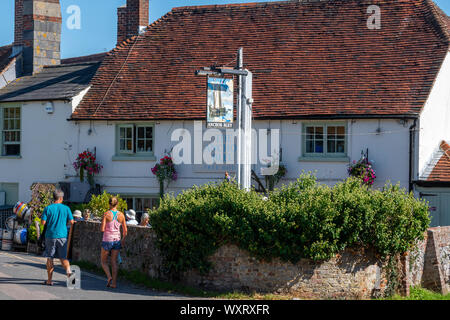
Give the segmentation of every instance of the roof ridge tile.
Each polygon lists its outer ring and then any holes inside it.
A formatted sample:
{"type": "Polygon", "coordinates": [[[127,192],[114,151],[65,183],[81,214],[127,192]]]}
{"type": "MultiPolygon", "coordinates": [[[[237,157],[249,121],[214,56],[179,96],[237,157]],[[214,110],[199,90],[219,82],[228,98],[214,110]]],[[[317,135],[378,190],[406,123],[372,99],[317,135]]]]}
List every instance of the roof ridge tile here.
{"type": "Polygon", "coordinates": [[[447,44],[450,48],[450,31],[447,26],[444,22],[440,13],[439,12],[440,8],[437,6],[433,0],[424,0],[430,9],[432,13],[434,18],[438,25],[440,30],[443,34],[442,34],[447,43],[447,44]]]}

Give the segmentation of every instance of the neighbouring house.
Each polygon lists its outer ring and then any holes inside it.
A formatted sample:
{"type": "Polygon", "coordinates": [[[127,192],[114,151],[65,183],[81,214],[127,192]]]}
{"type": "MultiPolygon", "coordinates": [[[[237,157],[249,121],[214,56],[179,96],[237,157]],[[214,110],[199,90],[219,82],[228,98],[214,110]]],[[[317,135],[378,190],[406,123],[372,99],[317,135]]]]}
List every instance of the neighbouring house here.
{"type": "MultiPolygon", "coordinates": [[[[67,177],[74,174],[72,163],[75,159],[74,154],[81,147],[72,144],[79,128],[67,121],[89,88],[92,77],[107,54],[103,53],[64,59],[60,59],[61,27],[61,6],[59,0],[15,0],[15,14],[14,43],[0,48],[0,89],[0,127],[0,206],[4,204],[13,205],[20,199],[26,201],[31,197],[30,187],[34,182],[49,183],[61,183],[72,201],[83,201],[89,188],[86,184],[73,182],[67,185],[67,177]]],[[[118,33],[118,39],[133,36],[148,25],[148,0],[127,0],[128,5],[118,9],[120,22],[124,27],[124,34],[118,33]],[[146,4],[147,10],[142,10],[146,4]]]]}
{"type": "MultiPolygon", "coordinates": [[[[12,204],[21,199],[29,199],[30,187],[35,182],[47,183],[64,182],[64,176],[72,170],[67,163],[74,147],[72,135],[76,134],[77,129],[75,125],[67,121],[89,87],[90,80],[98,68],[99,62],[92,63],[80,63],[43,67],[42,71],[31,76],[21,77],[1,90],[0,95],[0,110],[2,114],[2,155],[0,159],[0,189],[6,192],[7,203],[12,204]]],[[[85,188],[81,188],[81,192],[86,192],[85,188]]]]}
{"type": "MultiPolygon", "coordinates": [[[[158,199],[159,183],[150,170],[160,158],[171,151],[180,142],[170,139],[177,130],[184,129],[195,139],[203,140],[203,148],[211,143],[211,136],[203,136],[199,129],[206,133],[206,79],[195,75],[197,69],[212,66],[235,66],[238,47],[244,47],[244,67],[253,72],[253,121],[255,129],[269,129],[266,135],[270,142],[273,129],[280,129],[278,157],[288,170],[281,183],[293,182],[302,171],[314,171],[321,182],[332,184],[346,178],[348,165],[366,152],[373,162],[377,175],[375,187],[382,187],[386,181],[397,183],[419,195],[424,192],[425,174],[436,161],[437,148],[442,140],[450,140],[450,18],[431,0],[344,0],[326,1],[293,1],[184,7],[176,8],[144,29],[145,12],[149,1],[127,1],[127,6],[118,10],[118,45],[104,59],[89,84],[89,88],[64,124],[68,136],[54,146],[67,155],[67,159],[58,165],[67,169],[53,180],[77,183],[78,177],[71,165],[79,151],[94,150],[103,169],[96,181],[110,192],[123,195],[133,207],[141,209],[154,205],[158,199]],[[368,24],[373,14],[373,5],[377,5],[381,12],[379,29],[368,24]],[[133,21],[133,37],[128,32],[128,22],[133,21]],[[197,128],[193,121],[202,121],[203,125],[197,128]],[[72,146],[72,150],[65,150],[65,144],[72,146]]],[[[195,161],[200,151],[192,146],[189,153],[194,164],[178,164],[178,180],[170,183],[167,190],[176,194],[194,185],[222,179],[226,170],[234,175],[234,166],[221,164],[209,165],[195,161]]],[[[27,197],[29,185],[19,181],[19,197],[27,197]]],[[[20,158],[6,161],[17,161],[17,168],[25,168],[25,154],[20,158]]],[[[450,208],[442,208],[438,214],[446,217],[450,215],[450,208]]],[[[254,146],[253,155],[266,152],[254,146]]],[[[6,179],[1,174],[0,181],[12,181],[11,176],[6,179]]],[[[433,224],[449,221],[441,217],[433,224]]],[[[262,164],[253,166],[257,174],[262,164]]],[[[4,168],[4,160],[0,159],[0,168],[4,168]]]]}
{"type": "Polygon", "coordinates": [[[59,1],[35,0],[15,0],[15,36],[14,43],[0,48],[0,88],[2,87],[0,95],[0,191],[1,205],[13,205],[20,199],[29,200],[31,192],[30,187],[34,182],[64,182],[64,175],[69,169],[66,165],[68,154],[72,147],[68,138],[77,130],[67,121],[89,87],[90,82],[106,53],[68,59],[60,59],[61,10],[59,1]]]}
{"type": "Polygon", "coordinates": [[[450,226],[450,214],[448,213],[450,210],[450,146],[447,141],[442,141],[425,169],[422,173],[419,180],[415,182],[417,191],[419,192],[419,196],[426,199],[430,204],[430,209],[432,217],[432,226],[450,226]]]}

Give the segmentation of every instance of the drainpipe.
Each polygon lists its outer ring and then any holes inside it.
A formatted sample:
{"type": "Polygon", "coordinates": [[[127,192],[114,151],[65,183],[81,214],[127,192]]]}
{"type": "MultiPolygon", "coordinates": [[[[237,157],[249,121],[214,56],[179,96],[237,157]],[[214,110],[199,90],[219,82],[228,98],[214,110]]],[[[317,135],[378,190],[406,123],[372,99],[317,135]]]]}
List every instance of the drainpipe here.
{"type": "Polygon", "coordinates": [[[417,118],[415,118],[414,121],[409,130],[410,130],[409,158],[409,191],[410,193],[413,189],[413,176],[414,168],[413,164],[414,162],[415,140],[415,131],[417,124],[417,118]]]}

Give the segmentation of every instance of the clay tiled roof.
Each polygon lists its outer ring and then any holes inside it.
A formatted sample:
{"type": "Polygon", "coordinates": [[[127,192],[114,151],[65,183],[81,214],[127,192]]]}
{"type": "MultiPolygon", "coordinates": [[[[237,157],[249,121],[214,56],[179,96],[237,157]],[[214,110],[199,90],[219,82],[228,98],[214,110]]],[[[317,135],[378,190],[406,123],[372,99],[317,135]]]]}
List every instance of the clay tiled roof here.
{"type": "Polygon", "coordinates": [[[205,119],[206,78],[194,76],[194,71],[211,64],[234,66],[237,49],[244,46],[245,67],[254,72],[254,99],[253,114],[256,119],[281,119],[285,118],[369,116],[373,117],[416,116],[421,112],[449,48],[448,17],[430,0],[307,0],[278,2],[206,6],[176,8],[149,26],[147,32],[120,45],[106,57],[93,80],[92,87],[72,116],[72,119],[152,120],[171,119],[205,119]],[[381,30],[371,30],[367,27],[368,7],[375,4],[381,7],[381,30]]]}
{"type": "Polygon", "coordinates": [[[440,147],[440,151],[443,153],[436,165],[434,167],[431,173],[427,178],[427,181],[432,182],[450,182],[450,145],[446,142],[442,140],[440,147]]]}

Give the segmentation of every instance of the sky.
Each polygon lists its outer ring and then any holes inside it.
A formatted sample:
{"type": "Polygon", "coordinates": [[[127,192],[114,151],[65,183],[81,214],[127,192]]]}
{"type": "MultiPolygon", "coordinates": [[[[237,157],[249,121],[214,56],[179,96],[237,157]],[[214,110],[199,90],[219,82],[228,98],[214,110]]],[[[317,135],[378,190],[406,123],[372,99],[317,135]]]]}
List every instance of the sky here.
{"type": "MultiPolygon", "coordinates": [[[[116,42],[117,24],[117,8],[126,3],[126,0],[60,0],[62,8],[63,18],[61,50],[61,58],[67,58],[86,55],[108,51],[115,47],[116,42]],[[72,14],[66,11],[71,5],[77,5],[80,9],[80,29],[75,28],[69,29],[67,25],[67,21],[72,14]]],[[[266,2],[272,0],[150,0],[150,22],[153,22],[168,12],[174,7],[187,6],[217,4],[253,2],[266,2]]],[[[14,0],[0,0],[0,46],[12,43],[14,38],[14,0]]],[[[436,3],[450,16],[450,0],[435,0],[436,3]]]]}

